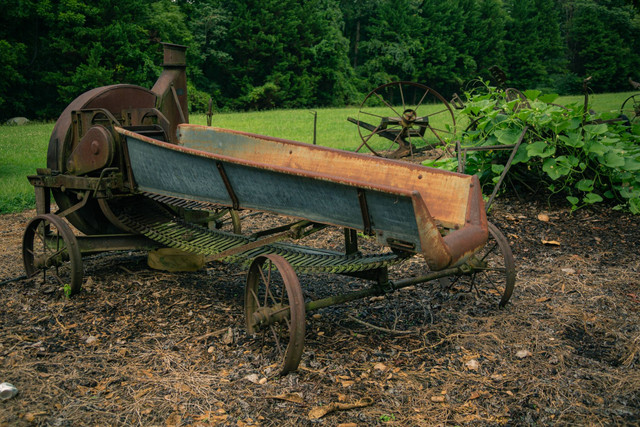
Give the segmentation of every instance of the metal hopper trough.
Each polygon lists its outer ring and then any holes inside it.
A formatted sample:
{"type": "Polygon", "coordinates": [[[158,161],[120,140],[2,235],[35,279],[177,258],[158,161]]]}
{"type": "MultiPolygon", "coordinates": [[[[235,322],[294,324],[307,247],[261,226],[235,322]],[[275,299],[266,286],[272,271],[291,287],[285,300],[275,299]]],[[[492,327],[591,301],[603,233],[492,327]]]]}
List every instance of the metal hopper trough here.
{"type": "Polygon", "coordinates": [[[152,91],[124,85],[95,89],[80,97],[61,115],[50,141],[48,168],[29,178],[35,187],[38,215],[27,226],[23,242],[23,257],[27,275],[68,285],[70,293],[79,292],[82,282],[82,255],[111,250],[169,247],[204,256],[206,261],[246,262],[248,272],[245,293],[245,320],[248,333],[269,332],[282,374],[296,369],[302,356],[305,332],[305,312],[447,277],[449,285],[462,283],[496,299],[501,307],[510,299],[515,280],[513,257],[506,239],[487,219],[478,178],[393,160],[219,128],[190,125],[182,101],[183,48],[170,45],[168,69],[152,91]],[[330,273],[350,275],[373,281],[371,288],[305,302],[297,273],[330,273]],[[292,223],[246,235],[240,233],[237,211],[265,211],[292,218],[292,223]],[[344,228],[344,253],[303,246],[291,242],[330,227],[344,228]],[[416,255],[425,259],[425,273],[418,277],[390,279],[388,267],[416,255]],[[231,214],[237,224],[233,233],[205,226],[220,212],[231,214]],[[358,247],[358,233],[375,237],[381,248],[379,253],[362,254],[358,247]],[[59,211],[51,213],[50,192],[55,197],[59,211]],[[75,225],[84,235],[75,235],[63,218],[75,225]]]}

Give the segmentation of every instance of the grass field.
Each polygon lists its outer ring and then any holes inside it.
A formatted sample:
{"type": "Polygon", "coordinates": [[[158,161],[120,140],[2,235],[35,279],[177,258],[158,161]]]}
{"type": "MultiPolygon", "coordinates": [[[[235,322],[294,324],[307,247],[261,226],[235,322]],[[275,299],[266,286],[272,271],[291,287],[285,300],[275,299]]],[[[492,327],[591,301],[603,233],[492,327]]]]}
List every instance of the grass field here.
{"type": "MultiPolygon", "coordinates": [[[[359,107],[342,108],[307,110],[278,110],[217,114],[213,116],[213,126],[238,130],[305,142],[312,143],[314,135],[314,118],[312,111],[317,113],[316,143],[319,145],[355,151],[361,141],[357,126],[347,121],[347,117],[358,118],[359,107]]],[[[22,126],[0,126],[0,213],[16,212],[34,206],[33,190],[25,177],[36,172],[36,168],[46,167],[46,156],[49,138],[53,129],[54,123],[35,123],[22,126]]],[[[598,94],[591,96],[592,108],[596,111],[601,112],[618,110],[623,101],[634,92],[598,94]]],[[[564,105],[583,102],[583,96],[568,96],[559,98],[556,102],[564,105]]],[[[206,125],[206,116],[202,114],[195,114],[190,117],[191,123],[206,125]]],[[[387,140],[371,141],[376,149],[386,149],[389,145],[387,140]]],[[[440,106],[429,106],[426,112],[437,111],[440,106]]],[[[445,124],[436,122],[435,126],[441,128],[445,124]]],[[[387,114],[383,109],[379,113],[387,114]]]]}
{"type": "Polygon", "coordinates": [[[46,167],[46,156],[49,139],[55,123],[35,123],[22,126],[0,126],[0,213],[17,212],[34,206],[35,197],[33,189],[27,179],[27,175],[34,174],[37,168],[46,167]]]}

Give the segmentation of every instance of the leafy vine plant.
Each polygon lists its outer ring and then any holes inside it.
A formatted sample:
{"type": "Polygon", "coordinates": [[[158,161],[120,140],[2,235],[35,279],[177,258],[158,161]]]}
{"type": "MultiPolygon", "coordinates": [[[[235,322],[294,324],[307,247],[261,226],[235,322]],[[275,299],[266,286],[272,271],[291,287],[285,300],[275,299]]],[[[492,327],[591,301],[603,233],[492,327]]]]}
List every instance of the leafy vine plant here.
{"type": "MultiPolygon", "coordinates": [[[[515,155],[501,192],[520,188],[535,192],[546,190],[549,197],[556,195],[564,196],[573,210],[586,206],[607,201],[616,208],[640,214],[640,124],[631,124],[628,119],[616,112],[596,113],[577,104],[559,105],[553,103],[558,95],[531,90],[515,95],[482,82],[476,88],[465,93],[467,100],[458,120],[468,125],[460,137],[460,147],[499,146],[515,145],[526,126],[524,138],[515,155]]],[[[490,150],[486,151],[468,151],[464,167],[464,172],[478,175],[486,193],[497,183],[512,150],[490,150]]],[[[459,166],[456,158],[424,161],[425,165],[454,170],[459,166]]]]}

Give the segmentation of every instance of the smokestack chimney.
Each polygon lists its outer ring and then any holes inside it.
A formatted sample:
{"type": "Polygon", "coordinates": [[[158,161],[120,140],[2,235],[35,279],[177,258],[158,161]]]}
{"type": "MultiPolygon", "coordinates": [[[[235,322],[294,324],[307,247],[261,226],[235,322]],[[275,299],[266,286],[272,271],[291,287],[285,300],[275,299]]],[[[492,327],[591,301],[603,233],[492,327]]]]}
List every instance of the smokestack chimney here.
{"type": "Polygon", "coordinates": [[[169,141],[176,143],[176,130],[179,123],[188,123],[189,119],[188,114],[188,105],[186,75],[186,46],[167,43],[162,43],[164,55],[163,71],[151,90],[157,95],[156,104],[156,108],[162,112],[171,124],[170,129],[169,141]]]}

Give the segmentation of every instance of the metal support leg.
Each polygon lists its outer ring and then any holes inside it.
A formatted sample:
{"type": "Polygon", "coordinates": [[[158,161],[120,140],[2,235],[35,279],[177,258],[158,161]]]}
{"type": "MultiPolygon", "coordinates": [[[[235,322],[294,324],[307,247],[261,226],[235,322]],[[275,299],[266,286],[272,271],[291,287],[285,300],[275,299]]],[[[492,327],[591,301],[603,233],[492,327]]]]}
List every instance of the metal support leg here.
{"type": "Polygon", "coordinates": [[[50,203],[51,195],[49,187],[39,186],[35,186],[34,189],[35,193],[36,209],[38,215],[50,213],[50,203]]]}

